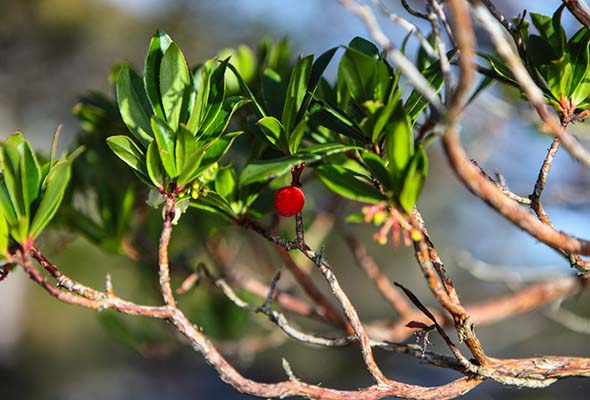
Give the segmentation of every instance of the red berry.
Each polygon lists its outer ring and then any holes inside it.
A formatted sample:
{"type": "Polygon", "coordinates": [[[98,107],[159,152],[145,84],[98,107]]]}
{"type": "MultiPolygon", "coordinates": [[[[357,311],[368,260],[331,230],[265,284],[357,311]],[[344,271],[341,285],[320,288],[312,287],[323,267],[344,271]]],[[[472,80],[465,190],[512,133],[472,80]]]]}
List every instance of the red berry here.
{"type": "Polygon", "coordinates": [[[274,206],[279,215],[286,217],[292,216],[300,212],[304,205],[305,197],[303,191],[299,187],[293,186],[287,186],[280,189],[275,193],[274,200],[274,206]]]}

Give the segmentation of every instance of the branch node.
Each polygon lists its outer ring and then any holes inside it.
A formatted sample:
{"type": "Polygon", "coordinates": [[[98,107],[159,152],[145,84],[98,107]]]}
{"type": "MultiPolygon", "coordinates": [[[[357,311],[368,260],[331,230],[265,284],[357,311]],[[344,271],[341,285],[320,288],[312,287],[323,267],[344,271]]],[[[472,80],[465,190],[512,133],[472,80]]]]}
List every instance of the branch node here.
{"type": "Polygon", "coordinates": [[[290,381],[295,382],[300,382],[299,380],[294,374],[291,367],[289,362],[284,358],[282,358],[282,365],[283,369],[288,377],[290,381]]]}

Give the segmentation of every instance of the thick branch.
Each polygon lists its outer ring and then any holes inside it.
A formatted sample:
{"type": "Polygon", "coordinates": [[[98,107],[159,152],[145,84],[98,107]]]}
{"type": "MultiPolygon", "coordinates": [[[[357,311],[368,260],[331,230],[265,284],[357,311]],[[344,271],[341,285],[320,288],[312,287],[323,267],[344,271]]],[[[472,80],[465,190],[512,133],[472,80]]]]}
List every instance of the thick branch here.
{"type": "Polygon", "coordinates": [[[587,28],[590,28],[590,14],[587,7],[579,0],[562,0],[562,1],[579,22],[587,28]]]}
{"type": "Polygon", "coordinates": [[[168,251],[172,230],[172,223],[175,217],[175,198],[171,195],[166,195],[165,210],[163,226],[160,238],[159,247],[159,281],[163,298],[166,305],[174,307],[176,304],[170,282],[170,273],[168,251]]]}

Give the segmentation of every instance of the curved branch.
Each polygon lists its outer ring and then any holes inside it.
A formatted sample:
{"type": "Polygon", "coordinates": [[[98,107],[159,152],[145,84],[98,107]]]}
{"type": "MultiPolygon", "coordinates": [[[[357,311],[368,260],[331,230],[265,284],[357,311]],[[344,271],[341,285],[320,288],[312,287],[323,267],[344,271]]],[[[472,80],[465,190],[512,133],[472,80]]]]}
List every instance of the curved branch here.
{"type": "Polygon", "coordinates": [[[516,202],[506,197],[498,187],[487,179],[470,161],[461,145],[459,136],[454,125],[449,125],[442,139],[446,156],[454,172],[469,190],[484,201],[508,220],[540,241],[557,250],[575,254],[590,255],[590,242],[570,235],[547,226],[516,202]]]}
{"type": "Polygon", "coordinates": [[[579,22],[587,28],[590,28],[590,14],[588,8],[579,0],[562,0],[563,3],[579,22]]]}

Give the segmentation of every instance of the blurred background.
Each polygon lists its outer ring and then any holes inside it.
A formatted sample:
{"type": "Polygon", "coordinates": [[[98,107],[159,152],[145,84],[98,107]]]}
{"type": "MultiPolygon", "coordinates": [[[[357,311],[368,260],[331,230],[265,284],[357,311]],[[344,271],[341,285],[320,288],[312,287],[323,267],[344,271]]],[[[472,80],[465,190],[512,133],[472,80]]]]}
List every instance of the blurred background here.
{"type": "MultiPolygon", "coordinates": [[[[60,146],[67,147],[81,130],[71,111],[80,96],[90,90],[112,94],[108,76],[114,62],[129,61],[140,69],[150,37],[158,26],[170,34],[182,49],[190,65],[216,55],[221,49],[243,43],[253,46],[264,36],[289,38],[296,53],[317,54],[337,45],[346,45],[355,35],[368,36],[363,25],[336,1],[302,0],[0,0],[0,137],[22,130],[37,149],[48,149],[56,124],[64,123],[60,146]]],[[[0,284],[0,399],[25,399],[247,399],[219,380],[214,371],[159,322],[129,320],[136,337],[120,330],[122,322],[112,315],[102,315],[56,302],[17,271],[0,284]]],[[[511,271],[526,277],[571,275],[568,262],[508,224],[457,183],[446,164],[439,145],[430,147],[430,177],[418,205],[465,304],[509,293],[506,284],[479,280],[460,266],[465,251],[488,264],[491,272],[511,271]]],[[[296,375],[310,382],[342,388],[355,388],[371,383],[356,349],[314,349],[278,338],[277,345],[255,356],[234,350],[239,332],[247,331],[252,323],[272,328],[264,319],[247,316],[222,300],[211,301],[206,290],[199,288],[187,302],[189,316],[204,325],[204,330],[234,349],[230,358],[246,376],[265,381],[282,380],[281,357],[289,360],[296,375]],[[231,318],[229,326],[218,321],[231,318]]],[[[496,88],[472,105],[466,115],[462,133],[470,155],[489,172],[502,171],[514,193],[529,194],[551,138],[539,133],[532,112],[512,94],[496,88]]],[[[478,328],[479,337],[491,357],[522,357],[547,354],[589,356],[588,332],[575,332],[551,320],[546,309],[478,328]]],[[[147,281],[156,275],[142,273],[133,262],[95,247],[83,239],[57,233],[45,242],[52,260],[75,279],[101,288],[106,273],[112,274],[116,292],[140,302],[153,289],[147,281]]],[[[587,238],[590,223],[588,194],[590,175],[563,153],[558,154],[544,197],[547,210],[558,228],[587,238]]],[[[386,319],[394,314],[352,263],[340,237],[331,234],[326,241],[327,255],[364,320],[386,319]]],[[[354,228],[387,274],[415,292],[429,306],[437,307],[408,248],[377,245],[371,238],[374,230],[371,226],[354,228]]],[[[590,388],[590,380],[572,379],[557,383],[543,391],[507,388],[487,382],[464,397],[471,399],[553,399],[556,395],[585,399],[590,388]]],[[[378,360],[390,377],[407,382],[432,385],[443,384],[458,376],[452,372],[424,365],[407,356],[378,352],[378,360]]],[[[496,1],[506,16],[514,16],[525,8],[550,15],[562,2],[529,0],[520,2],[496,1]]],[[[328,191],[316,184],[307,194],[313,199],[305,208],[318,212],[330,207],[328,191]]],[[[568,300],[568,307],[582,316],[590,316],[589,295],[583,294],[568,300]]],[[[406,32],[382,18],[387,32],[397,45],[406,32]]],[[[564,23],[569,32],[578,30],[578,23],[565,11],[564,23]]],[[[396,1],[385,1],[393,10],[407,17],[396,1]]],[[[581,123],[572,129],[583,138],[587,127],[581,123]]],[[[436,338],[430,350],[447,351],[436,338]]],[[[244,232],[232,230],[225,233],[230,241],[244,232]]],[[[198,260],[200,244],[182,243],[194,249],[198,260]]],[[[359,205],[351,205],[347,211],[359,211],[359,205]]],[[[337,62],[327,71],[334,76],[337,62]]]]}

